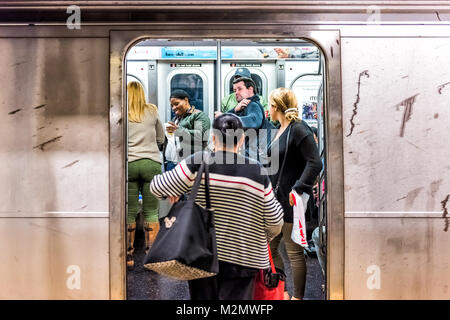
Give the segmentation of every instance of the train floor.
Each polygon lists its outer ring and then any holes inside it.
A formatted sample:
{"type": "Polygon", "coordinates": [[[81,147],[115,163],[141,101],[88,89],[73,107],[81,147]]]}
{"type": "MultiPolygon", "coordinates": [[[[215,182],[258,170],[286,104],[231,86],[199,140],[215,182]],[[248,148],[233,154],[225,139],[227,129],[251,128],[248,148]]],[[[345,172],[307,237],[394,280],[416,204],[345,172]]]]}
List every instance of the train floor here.
{"type": "MultiPolygon", "coordinates": [[[[133,270],[127,271],[127,298],[130,300],[189,300],[189,293],[187,281],[180,281],[174,280],[161,276],[154,272],[146,270],[143,266],[143,260],[145,256],[144,249],[144,237],[143,232],[137,230],[135,242],[135,266],[133,270]]],[[[307,256],[307,276],[304,300],[322,300],[326,298],[322,288],[324,283],[324,278],[318,260],[315,256],[307,256]]],[[[287,279],[286,286],[290,295],[292,292],[292,281],[290,269],[286,268],[287,279]]],[[[286,259],[286,253],[282,245],[281,252],[283,259],[286,259]]]]}

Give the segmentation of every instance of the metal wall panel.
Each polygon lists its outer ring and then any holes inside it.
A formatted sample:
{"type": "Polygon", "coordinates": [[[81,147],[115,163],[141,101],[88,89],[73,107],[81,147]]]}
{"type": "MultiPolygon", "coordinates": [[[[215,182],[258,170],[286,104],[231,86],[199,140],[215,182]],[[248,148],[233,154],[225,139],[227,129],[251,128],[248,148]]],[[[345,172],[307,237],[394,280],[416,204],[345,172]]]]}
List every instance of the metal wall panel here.
{"type": "MultiPolygon", "coordinates": [[[[263,16],[267,14],[272,15],[276,14],[284,16],[278,22],[286,21],[289,16],[295,15],[298,19],[292,19],[296,21],[310,22],[347,21],[366,21],[374,11],[378,10],[383,13],[383,18],[396,21],[422,21],[445,20],[450,10],[448,1],[444,0],[436,1],[405,0],[389,1],[382,0],[358,1],[347,0],[341,1],[337,0],[327,1],[314,0],[306,1],[289,1],[277,0],[269,1],[241,0],[221,1],[153,1],[76,1],[75,3],[81,10],[84,22],[96,21],[109,22],[182,21],[222,21],[217,15],[224,15],[227,20],[232,22],[243,21],[248,21],[250,13],[252,21],[270,21],[272,18],[263,16]],[[202,9],[210,14],[202,14],[202,9]]],[[[65,21],[68,16],[66,9],[75,2],[71,1],[24,1],[10,0],[8,1],[0,1],[0,20],[11,22],[58,22],[65,21]]]]}
{"type": "Polygon", "coordinates": [[[2,218],[0,222],[0,234],[2,238],[0,242],[0,249],[3,261],[0,266],[0,299],[109,299],[109,259],[108,218],[32,218],[28,219],[2,218]]]}
{"type": "Polygon", "coordinates": [[[343,97],[345,212],[345,299],[450,299],[448,288],[450,281],[449,272],[450,233],[445,231],[446,220],[442,219],[446,197],[450,194],[449,167],[450,150],[447,137],[450,129],[450,110],[448,106],[450,95],[450,61],[450,40],[446,38],[342,38],[343,97]],[[378,289],[374,278],[378,275],[382,278],[378,289]]]}
{"type": "MultiPolygon", "coordinates": [[[[442,202],[448,193],[449,183],[445,178],[450,168],[447,164],[449,153],[445,138],[449,128],[448,96],[449,92],[449,43],[448,36],[448,25],[420,26],[409,25],[387,26],[338,25],[330,22],[326,25],[305,26],[290,24],[243,25],[240,31],[229,25],[206,25],[199,29],[197,24],[178,25],[104,26],[83,26],[80,31],[71,31],[64,27],[4,27],[0,28],[0,35],[11,37],[107,36],[110,28],[142,30],[115,33],[125,36],[117,43],[111,40],[111,78],[108,74],[109,38],[0,39],[0,77],[5,79],[0,87],[0,162],[0,222],[3,226],[8,224],[8,232],[3,232],[7,243],[17,241],[14,237],[31,219],[10,219],[10,217],[107,217],[111,212],[110,253],[110,298],[124,298],[124,242],[123,235],[124,185],[124,139],[122,99],[122,56],[129,41],[145,34],[155,37],[268,37],[280,37],[281,28],[283,37],[305,36],[319,41],[327,56],[330,76],[328,102],[330,109],[328,122],[329,142],[330,194],[334,203],[331,207],[329,261],[334,261],[329,270],[330,298],[374,297],[378,298],[407,297],[417,284],[400,286],[389,294],[384,280],[402,276],[405,269],[412,274],[404,279],[409,284],[414,274],[406,262],[399,262],[384,271],[380,261],[382,280],[380,293],[367,289],[367,264],[377,264],[382,252],[397,252],[395,246],[409,250],[406,258],[420,261],[431,252],[442,260],[425,260],[419,265],[429,271],[421,281],[435,282],[442,278],[437,265],[448,266],[447,256],[438,254],[450,251],[444,245],[449,234],[442,231],[445,222],[441,219],[409,219],[405,217],[438,217],[442,212],[442,202]],[[346,244],[345,259],[345,296],[344,291],[343,237],[344,231],[342,188],[344,184],[345,188],[346,244]],[[417,245],[411,228],[422,230],[416,220],[427,226],[425,238],[417,245]],[[340,47],[342,51],[342,80],[343,124],[341,118],[340,47]],[[345,185],[341,176],[342,156],[342,135],[344,140],[345,185]],[[111,82],[111,110],[108,106],[108,78],[111,82]],[[422,241],[440,244],[437,248],[432,246],[421,247],[422,241]],[[365,236],[372,247],[357,244],[365,236]],[[378,217],[382,219],[361,219],[356,217],[378,217]],[[351,118],[355,126],[350,134],[351,118]],[[332,134],[343,130],[343,135],[332,134]],[[397,38],[380,38],[387,35],[397,38]]],[[[95,225],[103,241],[107,224],[92,222],[107,220],[93,218],[83,225],[84,231],[69,237],[74,240],[82,233],[87,241],[90,227],[95,225]]],[[[16,265],[14,253],[8,252],[8,264],[1,266],[0,280],[14,290],[7,274],[16,265]]],[[[417,298],[446,297],[448,280],[444,277],[444,286],[437,286],[437,293],[419,290],[417,298]]],[[[40,247],[49,241],[28,232],[16,251],[23,251],[24,242],[39,240],[40,247]]],[[[59,221],[64,225],[76,219],[35,219],[30,221],[43,221],[38,230],[44,225],[56,230],[51,224],[59,221]]],[[[42,255],[41,265],[49,266],[46,261],[54,256],[42,255]]],[[[27,297],[43,296],[37,287],[27,297]]],[[[99,297],[95,295],[82,293],[84,298],[99,297]]],[[[283,15],[272,15],[275,22],[283,15]]],[[[95,245],[97,251],[102,252],[102,245],[95,245]]],[[[68,297],[64,291],[59,291],[61,297],[68,297]]]]}
{"type": "Polygon", "coordinates": [[[345,250],[346,254],[345,263],[345,299],[450,299],[450,278],[449,233],[442,232],[442,220],[434,218],[347,218],[345,224],[345,250]]]}
{"type": "Polygon", "coordinates": [[[109,224],[109,148],[108,67],[109,45],[107,39],[23,38],[1,38],[0,45],[2,56],[0,63],[0,76],[3,80],[0,89],[0,164],[0,247],[5,256],[0,268],[0,298],[43,299],[109,299],[109,224]],[[77,265],[81,274],[81,288],[68,289],[65,282],[69,276],[66,272],[76,272],[77,265]],[[71,265],[75,270],[66,270],[71,265]]]}
{"type": "Polygon", "coordinates": [[[450,38],[408,39],[376,38],[378,39],[342,39],[343,62],[343,99],[345,202],[346,213],[383,212],[438,212],[443,210],[441,203],[450,192],[450,180],[444,178],[450,174],[450,167],[448,161],[450,153],[447,137],[450,130],[450,110],[447,105],[450,98],[450,61],[450,38]]]}
{"type": "Polygon", "coordinates": [[[0,62],[0,76],[3,81],[0,87],[0,102],[2,113],[0,120],[0,212],[1,216],[45,216],[57,213],[61,216],[69,216],[84,213],[104,216],[109,206],[108,189],[109,128],[108,123],[108,40],[82,39],[0,39],[2,58],[0,62]]]}

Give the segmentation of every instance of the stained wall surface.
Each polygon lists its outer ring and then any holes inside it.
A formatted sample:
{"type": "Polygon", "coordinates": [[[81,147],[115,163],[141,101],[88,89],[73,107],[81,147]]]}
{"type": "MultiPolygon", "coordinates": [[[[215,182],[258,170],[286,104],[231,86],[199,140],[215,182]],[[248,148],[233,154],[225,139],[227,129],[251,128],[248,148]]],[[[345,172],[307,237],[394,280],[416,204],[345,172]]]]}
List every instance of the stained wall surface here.
{"type": "Polygon", "coordinates": [[[56,38],[1,38],[0,45],[2,56],[0,63],[0,102],[2,114],[0,119],[0,211],[1,249],[5,263],[0,265],[0,298],[14,299],[19,298],[45,299],[50,298],[109,298],[108,218],[109,214],[109,95],[108,39],[56,38]],[[76,265],[80,267],[82,287],[69,289],[65,282],[73,273],[67,273],[67,267],[76,265]]]}
{"type": "Polygon", "coordinates": [[[450,129],[450,38],[398,38],[394,37],[354,38],[342,38],[342,73],[345,195],[345,299],[449,299],[450,274],[446,271],[450,265],[449,247],[450,231],[445,231],[446,220],[442,218],[446,198],[450,193],[450,150],[448,136],[450,129]],[[378,270],[381,278],[381,286],[376,288],[374,277],[378,270]]]}

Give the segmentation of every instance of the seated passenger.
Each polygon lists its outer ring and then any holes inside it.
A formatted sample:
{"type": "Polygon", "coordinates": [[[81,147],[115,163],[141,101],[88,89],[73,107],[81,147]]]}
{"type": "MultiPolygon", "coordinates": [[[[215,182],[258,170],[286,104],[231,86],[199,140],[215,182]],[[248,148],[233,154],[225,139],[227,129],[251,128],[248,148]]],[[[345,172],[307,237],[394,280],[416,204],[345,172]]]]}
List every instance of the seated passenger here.
{"type": "MultiPolygon", "coordinates": [[[[215,151],[209,156],[210,188],[210,198],[214,215],[219,266],[219,272],[216,276],[189,281],[189,289],[192,300],[228,299],[241,300],[253,299],[254,279],[259,269],[265,269],[270,267],[268,252],[268,242],[280,232],[283,222],[283,210],[273,194],[271,183],[263,168],[258,162],[245,158],[237,153],[244,140],[242,121],[235,114],[223,114],[214,120],[212,137],[215,151]]],[[[180,195],[191,190],[203,156],[203,152],[199,152],[180,162],[172,171],[164,173],[155,177],[150,186],[151,191],[159,200],[168,197],[173,201],[178,201],[180,195]]],[[[200,206],[206,207],[204,180],[200,186],[196,201],[200,206]]]]}
{"type": "MultiPolygon", "coordinates": [[[[175,114],[174,120],[168,122],[166,126],[166,131],[170,134],[174,135],[174,141],[176,152],[175,158],[167,159],[165,165],[166,170],[170,170],[181,160],[193,154],[206,148],[208,142],[208,138],[206,133],[210,128],[210,121],[207,115],[202,111],[195,109],[195,106],[191,106],[189,95],[183,90],[173,90],[170,96],[171,107],[175,114]]],[[[166,150],[167,146],[164,151],[164,155],[167,155],[166,150]]]]}

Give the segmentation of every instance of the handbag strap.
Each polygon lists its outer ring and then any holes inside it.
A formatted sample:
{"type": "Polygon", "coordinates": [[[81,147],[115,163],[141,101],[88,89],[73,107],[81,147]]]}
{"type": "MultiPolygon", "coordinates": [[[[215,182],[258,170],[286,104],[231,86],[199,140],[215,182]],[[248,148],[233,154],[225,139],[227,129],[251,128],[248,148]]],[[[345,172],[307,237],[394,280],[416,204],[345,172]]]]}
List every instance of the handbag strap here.
{"type": "Polygon", "coordinates": [[[272,257],[271,253],[270,244],[268,244],[268,251],[269,259],[271,267],[272,272],[273,274],[277,272],[276,271],[272,257]]]}
{"type": "Polygon", "coordinates": [[[197,175],[191,192],[188,198],[188,201],[190,201],[194,202],[195,200],[200,186],[203,173],[205,173],[205,189],[206,207],[207,209],[211,209],[210,193],[209,182],[209,167],[205,162],[204,160],[203,160],[199,169],[197,172],[197,175]]]}
{"type": "Polygon", "coordinates": [[[277,183],[275,187],[274,192],[275,196],[277,196],[277,194],[279,186],[283,172],[287,156],[288,152],[289,143],[291,128],[292,123],[290,123],[288,127],[288,132],[286,142],[286,149],[283,161],[277,183]]]}

